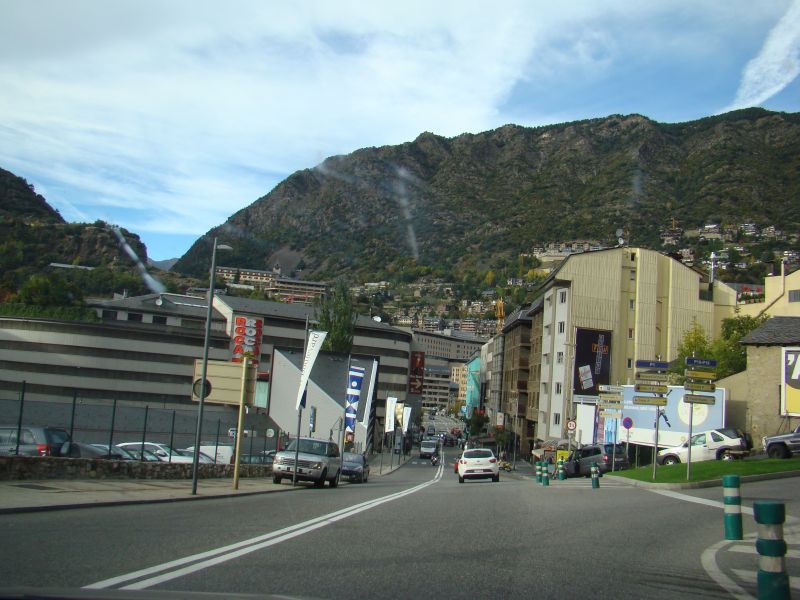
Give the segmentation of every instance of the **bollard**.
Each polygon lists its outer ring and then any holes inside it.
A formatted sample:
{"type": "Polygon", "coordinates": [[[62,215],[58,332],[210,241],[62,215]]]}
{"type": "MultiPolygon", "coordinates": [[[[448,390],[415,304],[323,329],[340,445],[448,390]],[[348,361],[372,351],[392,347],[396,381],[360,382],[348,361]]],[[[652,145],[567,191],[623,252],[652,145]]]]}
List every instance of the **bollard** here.
{"type": "Polygon", "coordinates": [[[550,478],[549,473],[547,466],[547,464],[545,463],[542,476],[542,485],[545,487],[549,486],[549,482],[550,478]]]}
{"type": "Polygon", "coordinates": [[[541,483],[542,479],[542,462],[538,460],[535,464],[536,468],[536,479],[537,483],[541,483]]]}
{"type": "Polygon", "coordinates": [[[592,488],[597,490],[600,486],[599,481],[599,468],[595,463],[591,467],[591,472],[592,488]]]}
{"type": "Polygon", "coordinates": [[[785,506],[782,502],[768,501],[755,501],[754,506],[754,517],[757,524],[757,534],[756,549],[759,555],[759,569],[757,575],[758,600],[781,600],[790,598],[789,580],[786,571],[785,555],[787,548],[783,535],[783,524],[785,520],[785,506]]]}
{"type": "Polygon", "coordinates": [[[740,475],[724,475],[722,479],[724,499],[724,528],[726,540],[743,540],[743,530],[741,508],[740,475]]]}
{"type": "Polygon", "coordinates": [[[564,463],[563,458],[558,460],[558,480],[562,481],[566,479],[566,475],[564,463]]]}

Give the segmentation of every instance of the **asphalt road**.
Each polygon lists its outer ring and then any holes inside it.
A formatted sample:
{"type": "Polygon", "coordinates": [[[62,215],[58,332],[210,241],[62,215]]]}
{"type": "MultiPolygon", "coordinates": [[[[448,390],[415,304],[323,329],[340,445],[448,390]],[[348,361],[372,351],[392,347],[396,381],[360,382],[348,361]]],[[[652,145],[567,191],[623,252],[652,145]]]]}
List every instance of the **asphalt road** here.
{"type": "MultiPolygon", "coordinates": [[[[439,469],[417,459],[392,474],[366,483],[199,502],[98,508],[0,516],[4,541],[0,546],[0,580],[6,586],[163,590],[209,592],[224,596],[233,593],[274,594],[318,598],[493,598],[517,596],[543,598],[728,598],[735,589],[720,587],[726,578],[753,594],[741,572],[756,570],[756,557],[721,545],[723,526],[720,488],[665,495],[601,479],[601,489],[593,489],[586,478],[553,483],[546,489],[522,473],[502,474],[499,484],[486,480],[459,484],[451,466],[456,452],[449,448],[449,460],[439,469]]],[[[748,485],[743,491],[746,504],[756,497],[785,498],[789,514],[800,518],[800,482],[796,478],[748,485]]],[[[752,518],[745,517],[745,532],[753,532],[752,518]]]]}

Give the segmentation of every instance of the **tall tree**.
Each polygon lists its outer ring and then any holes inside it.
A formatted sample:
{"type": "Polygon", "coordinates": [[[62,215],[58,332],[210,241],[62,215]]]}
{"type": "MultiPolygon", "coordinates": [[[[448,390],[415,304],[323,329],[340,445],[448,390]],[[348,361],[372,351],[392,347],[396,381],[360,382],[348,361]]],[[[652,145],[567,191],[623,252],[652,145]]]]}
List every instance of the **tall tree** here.
{"type": "Polygon", "coordinates": [[[344,278],[340,278],[335,281],[333,291],[315,304],[315,311],[319,329],[328,333],[322,347],[326,351],[348,353],[352,350],[354,332],[357,315],[347,282],[344,278]]]}

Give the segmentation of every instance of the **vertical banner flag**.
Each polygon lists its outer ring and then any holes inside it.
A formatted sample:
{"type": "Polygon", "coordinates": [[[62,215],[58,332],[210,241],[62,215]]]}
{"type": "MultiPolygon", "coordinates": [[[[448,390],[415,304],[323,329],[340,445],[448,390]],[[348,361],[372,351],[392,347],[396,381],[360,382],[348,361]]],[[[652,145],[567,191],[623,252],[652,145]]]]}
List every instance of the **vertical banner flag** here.
{"type": "Polygon", "coordinates": [[[610,370],[610,359],[611,331],[586,329],[578,328],[576,332],[575,353],[573,380],[573,399],[583,401],[596,401],[599,393],[599,385],[609,384],[610,370]]]}
{"type": "Polygon", "coordinates": [[[346,393],[345,420],[345,433],[354,433],[362,385],[365,373],[364,367],[351,366],[349,370],[348,379],[348,387],[346,393]]]}
{"type": "Polygon", "coordinates": [[[361,423],[363,426],[368,427],[374,390],[377,379],[378,360],[373,360],[373,361],[366,400],[366,404],[361,423]]]}
{"type": "Polygon", "coordinates": [[[320,331],[310,330],[305,355],[303,362],[296,404],[296,410],[300,410],[301,406],[301,402],[307,384],[309,379],[311,370],[324,340],[328,332],[320,331]]]}
{"type": "Polygon", "coordinates": [[[409,372],[409,394],[422,394],[424,382],[424,372],[425,356],[424,352],[414,351],[416,352],[411,352],[409,372]]]}
{"type": "Polygon", "coordinates": [[[388,397],[386,400],[385,423],[385,431],[386,433],[394,431],[395,421],[395,410],[397,402],[397,398],[393,397],[388,397]]]}
{"type": "Polygon", "coordinates": [[[408,428],[410,424],[411,419],[412,407],[410,406],[404,406],[403,411],[403,421],[402,425],[404,434],[408,432],[408,428]]]}

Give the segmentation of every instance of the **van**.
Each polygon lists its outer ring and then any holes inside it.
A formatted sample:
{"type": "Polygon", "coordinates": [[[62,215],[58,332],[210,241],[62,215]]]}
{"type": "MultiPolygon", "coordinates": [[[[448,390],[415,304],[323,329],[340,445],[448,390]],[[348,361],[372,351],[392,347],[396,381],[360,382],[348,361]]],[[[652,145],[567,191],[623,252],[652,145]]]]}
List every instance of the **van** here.
{"type": "MultiPolygon", "coordinates": [[[[200,452],[216,460],[213,461],[217,464],[233,464],[235,456],[235,445],[212,444],[202,443],[200,447],[200,452]]],[[[194,451],[194,446],[192,446],[187,448],[187,450],[194,451]]]]}

